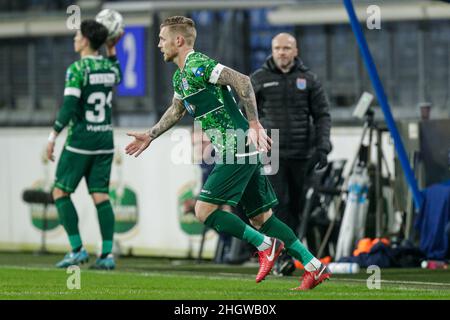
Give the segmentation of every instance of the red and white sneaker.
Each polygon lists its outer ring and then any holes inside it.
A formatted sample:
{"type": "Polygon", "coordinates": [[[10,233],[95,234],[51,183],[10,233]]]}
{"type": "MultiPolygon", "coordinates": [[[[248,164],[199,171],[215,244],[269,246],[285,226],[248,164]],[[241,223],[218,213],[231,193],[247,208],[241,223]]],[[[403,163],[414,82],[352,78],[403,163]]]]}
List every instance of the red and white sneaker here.
{"type": "Polygon", "coordinates": [[[324,281],[329,279],[331,276],[331,272],[327,267],[325,264],[321,264],[321,265],[316,271],[310,272],[306,271],[306,270],[301,278],[301,282],[300,286],[292,289],[293,290],[310,290],[312,289],[324,281]]]}
{"type": "Polygon", "coordinates": [[[258,283],[262,281],[270,272],[276,260],[281,253],[284,248],[284,243],[276,238],[271,238],[273,244],[267,249],[262,251],[258,251],[259,259],[259,263],[260,265],[258,273],[256,277],[256,282],[258,283]]]}

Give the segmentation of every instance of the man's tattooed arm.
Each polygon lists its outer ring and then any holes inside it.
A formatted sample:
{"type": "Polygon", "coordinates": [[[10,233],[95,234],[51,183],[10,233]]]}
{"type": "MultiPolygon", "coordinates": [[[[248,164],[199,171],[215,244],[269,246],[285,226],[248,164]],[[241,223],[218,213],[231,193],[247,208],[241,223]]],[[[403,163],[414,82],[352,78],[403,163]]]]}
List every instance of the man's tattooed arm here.
{"type": "Polygon", "coordinates": [[[172,127],[185,115],[186,109],[184,108],[182,100],[178,99],[174,97],[172,101],[172,105],[168,108],[159,121],[149,131],[150,136],[154,139],[161,135],[172,127]]]}
{"type": "Polygon", "coordinates": [[[258,114],[255,94],[249,77],[234,70],[227,67],[225,67],[221,72],[216,84],[225,85],[230,85],[237,93],[239,97],[241,103],[244,107],[247,117],[248,121],[258,121],[258,114]]]}

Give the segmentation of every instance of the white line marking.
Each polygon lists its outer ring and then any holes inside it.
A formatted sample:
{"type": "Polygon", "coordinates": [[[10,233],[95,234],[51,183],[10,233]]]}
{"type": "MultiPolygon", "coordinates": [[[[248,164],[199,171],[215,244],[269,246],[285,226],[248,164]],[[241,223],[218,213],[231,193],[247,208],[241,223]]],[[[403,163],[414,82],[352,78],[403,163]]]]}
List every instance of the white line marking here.
{"type": "MultiPolygon", "coordinates": [[[[156,271],[150,272],[115,271],[114,272],[91,270],[86,270],[82,269],[82,271],[87,271],[95,273],[102,273],[110,275],[125,275],[130,273],[146,277],[151,276],[164,276],[168,277],[172,276],[171,274],[161,273],[156,271]]],[[[448,286],[450,287],[450,283],[432,282],[406,281],[386,280],[379,280],[383,283],[400,284],[410,285],[414,284],[419,285],[425,285],[448,286]]],[[[26,267],[14,265],[1,265],[0,269],[15,269],[43,271],[51,271],[66,270],[64,269],[41,267],[26,267]]],[[[173,270],[173,274],[184,276],[190,276],[189,274],[190,273],[194,274],[191,276],[201,278],[205,277],[200,268],[199,271],[181,270],[173,270]],[[200,275],[197,273],[201,273],[200,275]]],[[[216,275],[207,278],[220,278],[217,276],[227,276],[236,277],[236,279],[249,276],[253,277],[253,275],[244,274],[236,273],[216,273],[216,275]]],[[[366,283],[366,279],[337,278],[331,278],[333,282],[345,281],[356,282],[361,282],[366,283]]],[[[291,280],[290,278],[285,280],[291,280]]]]}
{"type": "MultiPolygon", "coordinates": [[[[450,283],[430,282],[409,281],[386,280],[381,280],[379,281],[383,283],[402,284],[408,284],[427,285],[447,286],[450,286],[450,283]]],[[[336,281],[347,281],[360,282],[364,282],[364,283],[368,280],[364,279],[359,279],[341,278],[334,278],[331,280],[336,281]]]]}

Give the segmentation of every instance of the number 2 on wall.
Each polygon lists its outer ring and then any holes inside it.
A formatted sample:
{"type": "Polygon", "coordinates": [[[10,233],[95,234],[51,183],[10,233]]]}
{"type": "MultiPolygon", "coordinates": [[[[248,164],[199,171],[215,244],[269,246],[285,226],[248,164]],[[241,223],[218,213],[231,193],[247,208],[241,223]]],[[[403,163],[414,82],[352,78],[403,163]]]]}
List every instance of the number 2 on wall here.
{"type": "Polygon", "coordinates": [[[124,42],[123,47],[124,45],[124,50],[128,53],[127,58],[125,69],[124,84],[126,88],[135,88],[137,84],[137,76],[135,71],[136,57],[136,42],[133,33],[129,33],[125,35],[124,42]]]}

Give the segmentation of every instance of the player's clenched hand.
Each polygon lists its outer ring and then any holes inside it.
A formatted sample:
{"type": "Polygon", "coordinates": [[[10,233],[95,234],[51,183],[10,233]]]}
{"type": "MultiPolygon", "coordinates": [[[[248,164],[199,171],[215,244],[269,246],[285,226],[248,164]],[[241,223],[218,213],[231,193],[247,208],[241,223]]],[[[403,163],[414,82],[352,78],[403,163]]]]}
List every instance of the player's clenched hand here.
{"type": "Polygon", "coordinates": [[[54,157],[53,153],[54,151],[54,147],[55,143],[53,142],[48,142],[46,150],[48,160],[52,161],[52,162],[54,161],[54,157]]]}
{"type": "Polygon", "coordinates": [[[249,129],[248,135],[247,144],[252,143],[256,146],[257,150],[262,151],[268,152],[271,148],[272,140],[267,134],[265,130],[259,121],[250,121],[249,124],[250,128],[249,129]]]}
{"type": "Polygon", "coordinates": [[[126,134],[135,138],[134,141],[133,141],[126,146],[125,150],[127,155],[135,155],[135,157],[138,157],[150,144],[153,139],[150,135],[150,133],[149,132],[139,133],[135,132],[131,132],[126,134]]]}

